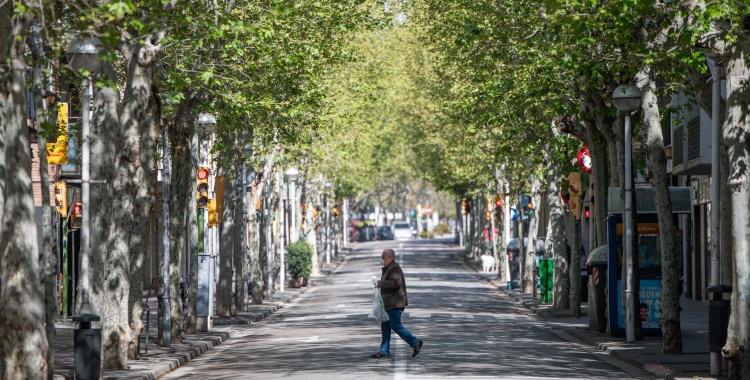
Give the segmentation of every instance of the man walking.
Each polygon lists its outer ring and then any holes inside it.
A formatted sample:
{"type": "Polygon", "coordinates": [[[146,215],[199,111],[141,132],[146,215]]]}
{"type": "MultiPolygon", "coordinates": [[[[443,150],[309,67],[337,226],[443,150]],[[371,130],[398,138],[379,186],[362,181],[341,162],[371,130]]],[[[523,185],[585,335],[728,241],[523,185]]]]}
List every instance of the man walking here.
{"type": "Polygon", "coordinates": [[[395,252],[391,249],[387,249],[382,252],[380,261],[383,266],[381,280],[376,282],[376,287],[380,288],[382,298],[384,307],[389,317],[389,321],[385,322],[381,322],[382,340],[379,352],[370,356],[373,358],[388,358],[390,355],[389,351],[391,334],[392,330],[396,332],[409,346],[413,348],[413,358],[421,351],[423,342],[414,337],[401,323],[401,315],[408,304],[406,289],[403,272],[401,268],[395,261],[395,252]]]}

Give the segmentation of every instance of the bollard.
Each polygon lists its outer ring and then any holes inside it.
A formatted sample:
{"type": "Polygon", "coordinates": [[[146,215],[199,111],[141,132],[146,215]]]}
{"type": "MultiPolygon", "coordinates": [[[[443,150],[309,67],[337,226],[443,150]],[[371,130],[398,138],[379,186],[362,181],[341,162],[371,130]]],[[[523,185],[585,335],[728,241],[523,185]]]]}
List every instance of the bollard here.
{"type": "Polygon", "coordinates": [[[712,296],[709,302],[709,321],[708,330],[709,352],[720,352],[725,344],[727,339],[729,318],[731,309],[731,300],[723,298],[723,293],[732,293],[732,287],[727,285],[716,285],[708,287],[708,292],[712,296]]]}
{"type": "Polygon", "coordinates": [[[74,330],[74,360],[75,378],[78,380],[99,380],[101,371],[101,329],[91,329],[91,322],[100,321],[100,316],[93,314],[80,314],[82,315],[73,316],[72,320],[79,323],[79,328],[74,330]]]}

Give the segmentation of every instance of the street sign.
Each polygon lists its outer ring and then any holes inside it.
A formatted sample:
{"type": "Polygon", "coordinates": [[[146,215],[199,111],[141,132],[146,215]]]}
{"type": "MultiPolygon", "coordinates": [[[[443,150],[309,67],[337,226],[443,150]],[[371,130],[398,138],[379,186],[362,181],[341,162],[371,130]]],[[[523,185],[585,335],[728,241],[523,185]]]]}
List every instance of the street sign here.
{"type": "Polygon", "coordinates": [[[511,221],[516,221],[518,217],[518,213],[516,209],[515,208],[511,208],[510,211],[511,217],[511,221]]]}
{"type": "Polygon", "coordinates": [[[582,169],[589,173],[592,171],[592,161],[587,146],[583,146],[579,151],[577,157],[578,163],[582,169]]]}
{"type": "Polygon", "coordinates": [[[428,205],[423,208],[422,212],[427,215],[431,215],[432,211],[432,210],[431,206],[428,205]]]}

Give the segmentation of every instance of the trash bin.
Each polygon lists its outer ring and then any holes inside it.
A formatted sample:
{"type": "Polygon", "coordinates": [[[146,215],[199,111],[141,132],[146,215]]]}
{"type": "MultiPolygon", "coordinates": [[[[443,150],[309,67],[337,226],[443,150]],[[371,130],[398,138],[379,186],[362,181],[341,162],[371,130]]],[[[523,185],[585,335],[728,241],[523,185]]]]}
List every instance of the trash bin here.
{"type": "MultiPolygon", "coordinates": [[[[520,289],[520,275],[521,271],[520,264],[520,251],[519,238],[510,239],[506,247],[508,266],[510,273],[510,277],[507,282],[507,286],[509,290],[516,289],[520,289]]],[[[525,244],[528,238],[524,238],[525,244]]]]}
{"type": "Polygon", "coordinates": [[[732,292],[732,287],[727,285],[715,285],[707,287],[708,292],[711,296],[709,303],[709,327],[708,332],[709,352],[721,352],[722,349],[726,342],[728,333],[728,326],[731,308],[731,296],[724,297],[723,294],[732,292]]]}
{"type": "Polygon", "coordinates": [[[593,288],[588,300],[589,308],[589,318],[594,319],[598,332],[605,333],[607,330],[607,325],[608,321],[606,312],[607,304],[606,283],[607,285],[608,245],[603,245],[591,251],[586,261],[586,268],[589,276],[588,276],[593,288]]]}

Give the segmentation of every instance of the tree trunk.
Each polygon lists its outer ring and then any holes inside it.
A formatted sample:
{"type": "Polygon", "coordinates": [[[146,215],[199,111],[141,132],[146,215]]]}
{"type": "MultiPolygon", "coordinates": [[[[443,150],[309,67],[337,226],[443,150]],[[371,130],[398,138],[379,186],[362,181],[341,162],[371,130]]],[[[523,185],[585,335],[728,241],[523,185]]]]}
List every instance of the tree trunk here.
{"type": "Polygon", "coordinates": [[[179,274],[181,255],[185,252],[188,243],[186,233],[189,207],[195,204],[190,203],[192,197],[190,193],[195,191],[195,180],[191,181],[196,170],[192,158],[192,137],[194,133],[194,128],[186,119],[187,115],[180,115],[174,123],[175,128],[170,128],[170,136],[172,151],[172,164],[169,206],[169,234],[171,239],[170,250],[169,274],[170,280],[169,284],[171,297],[170,308],[170,324],[171,344],[182,344],[183,309],[179,288],[179,274]]]}
{"type": "Polygon", "coordinates": [[[255,304],[262,304],[264,282],[262,274],[260,259],[260,224],[256,212],[256,205],[264,196],[267,187],[262,183],[272,172],[275,161],[275,157],[278,152],[277,146],[267,157],[263,168],[256,179],[257,185],[251,196],[249,229],[251,232],[249,261],[252,280],[252,302],[255,304]]]}
{"type": "Polygon", "coordinates": [[[548,146],[546,158],[547,162],[547,200],[549,211],[549,227],[547,230],[546,243],[546,257],[553,257],[553,296],[552,309],[565,310],[570,308],[570,296],[571,282],[569,272],[570,265],[568,259],[566,244],[565,228],[563,206],[559,187],[560,175],[558,162],[552,156],[552,152],[548,146]]]}
{"type": "Polygon", "coordinates": [[[723,56],[727,74],[726,89],[726,115],[723,125],[723,136],[727,149],[730,168],[727,186],[731,192],[735,263],[735,279],[733,289],[730,324],[728,334],[728,340],[722,351],[728,361],[730,379],[744,379],[750,377],[750,303],[750,185],[748,179],[748,162],[750,162],[750,89],[746,84],[750,76],[750,63],[747,58],[750,53],[750,40],[747,36],[747,28],[744,27],[745,35],[738,36],[736,41],[727,44],[723,56]]]}
{"type": "Polygon", "coordinates": [[[47,353],[48,345],[43,324],[44,318],[44,301],[39,279],[38,252],[31,179],[32,175],[27,122],[25,45],[24,36],[31,23],[31,13],[22,19],[12,12],[17,2],[4,2],[0,7],[0,57],[6,66],[0,69],[0,110],[3,133],[2,140],[4,145],[0,149],[4,156],[0,160],[0,172],[4,186],[0,200],[3,210],[0,214],[0,241],[4,242],[0,248],[0,318],[0,356],[3,362],[2,369],[4,379],[46,379],[48,372],[47,353]],[[5,164],[12,169],[12,174],[5,171],[5,164]]]}
{"type": "Polygon", "coordinates": [[[216,309],[216,314],[222,316],[234,316],[236,311],[235,309],[233,293],[233,276],[234,232],[234,222],[237,183],[236,176],[233,179],[230,175],[229,171],[222,166],[219,170],[219,174],[225,177],[224,197],[225,207],[223,212],[222,223],[220,226],[220,236],[219,280],[217,284],[216,309]]]}
{"type": "MultiPolygon", "coordinates": [[[[53,117],[55,113],[48,109],[45,101],[42,97],[44,78],[41,47],[41,40],[38,33],[38,25],[34,25],[34,46],[30,46],[35,65],[33,73],[34,99],[37,119],[36,123],[38,134],[37,148],[39,160],[39,176],[41,184],[42,208],[42,223],[43,279],[45,306],[45,325],[48,347],[54,347],[55,337],[55,322],[58,316],[57,309],[56,289],[57,279],[57,266],[56,257],[53,253],[52,234],[52,219],[50,201],[48,165],[46,145],[48,133],[57,131],[57,120],[53,117]]],[[[47,351],[48,378],[53,378],[54,372],[54,348],[47,351]]]]}
{"type": "MultiPolygon", "coordinates": [[[[528,244],[525,248],[524,252],[522,284],[521,283],[522,292],[527,293],[535,293],[536,285],[534,280],[536,236],[537,223],[535,211],[529,218],[528,244]]],[[[538,208],[539,204],[537,201],[540,195],[539,192],[541,186],[540,182],[536,177],[532,175],[530,180],[531,188],[531,193],[530,197],[534,198],[533,205],[538,208]]],[[[523,224],[520,214],[529,212],[527,205],[521,204],[519,210],[519,222],[523,224]]],[[[523,242],[522,238],[519,242],[523,242]]]]}
{"type": "Polygon", "coordinates": [[[682,353],[682,345],[680,321],[679,288],[680,273],[678,263],[678,257],[675,253],[674,238],[674,223],[669,188],[669,180],[666,168],[667,160],[664,150],[660,113],[653,70],[650,66],[645,66],[635,78],[642,93],[642,99],[646,139],[646,148],[650,181],[654,190],[660,232],[662,268],[661,317],[660,324],[663,337],[663,354],[677,354],[682,353]]]}
{"type": "MultiPolygon", "coordinates": [[[[191,334],[197,333],[197,299],[198,283],[199,241],[202,238],[199,235],[200,224],[205,225],[205,223],[200,222],[199,213],[205,217],[205,209],[197,209],[197,191],[189,191],[189,200],[187,212],[188,216],[188,226],[189,230],[187,238],[188,258],[187,256],[188,269],[187,290],[188,296],[187,300],[186,333],[191,334]]],[[[187,173],[188,183],[193,184],[197,184],[197,172],[200,146],[199,137],[197,131],[193,131],[190,148],[190,158],[192,170],[187,173]]],[[[209,152],[203,152],[205,156],[209,152]]],[[[204,230],[204,236],[208,232],[204,230]]],[[[205,247],[202,252],[206,252],[205,247]]]]}
{"type": "MultiPolygon", "coordinates": [[[[243,234],[245,233],[244,228],[247,224],[245,217],[244,203],[248,200],[243,198],[241,192],[234,196],[235,203],[234,212],[235,221],[232,229],[233,241],[235,276],[234,275],[235,287],[234,285],[235,296],[234,301],[236,310],[245,311],[245,296],[247,291],[248,285],[245,281],[247,248],[244,242],[243,234]]],[[[238,179],[243,174],[238,170],[238,179]]]]}
{"type": "MultiPolygon", "coordinates": [[[[130,270],[129,315],[128,319],[131,327],[132,335],[128,351],[128,359],[135,359],[137,355],[138,340],[145,326],[142,319],[145,311],[142,305],[143,299],[143,289],[145,270],[150,250],[150,215],[155,199],[156,147],[161,109],[155,89],[152,87],[145,112],[138,128],[139,138],[139,161],[136,172],[136,190],[134,214],[134,227],[131,239],[130,270]]],[[[158,252],[151,252],[152,255],[158,255],[158,252]]]]}

